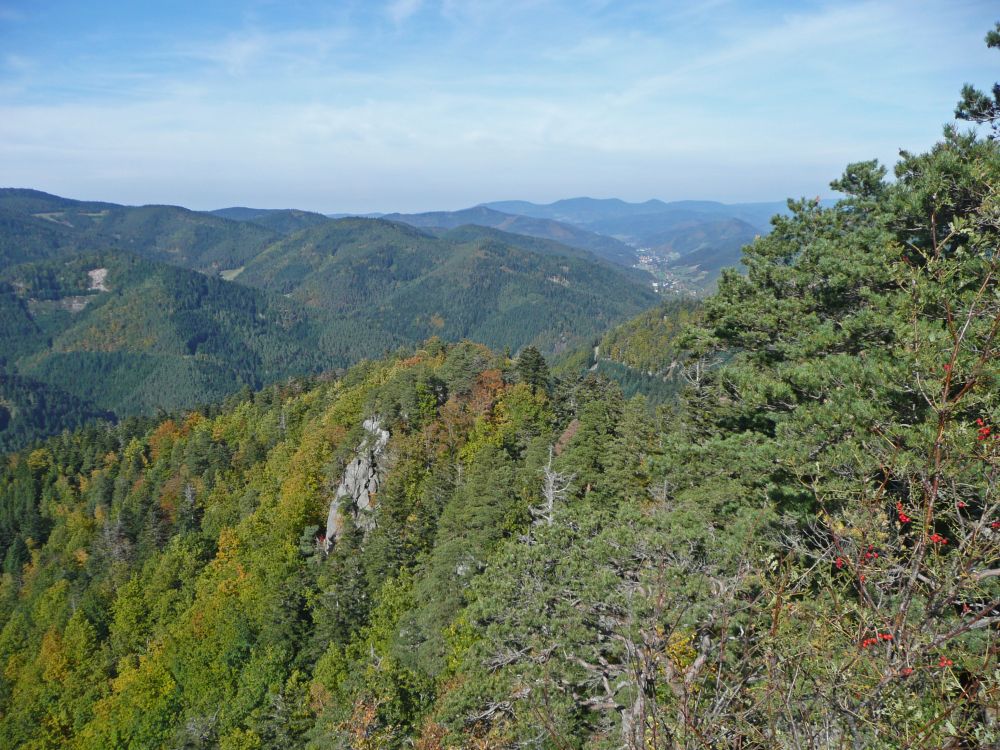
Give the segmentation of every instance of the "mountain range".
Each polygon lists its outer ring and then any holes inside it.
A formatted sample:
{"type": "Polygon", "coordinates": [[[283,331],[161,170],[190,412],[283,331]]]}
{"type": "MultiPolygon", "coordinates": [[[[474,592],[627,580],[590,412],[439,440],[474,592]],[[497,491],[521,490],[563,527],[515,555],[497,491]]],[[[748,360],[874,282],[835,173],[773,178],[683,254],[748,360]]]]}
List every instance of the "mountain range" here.
{"type": "Polygon", "coordinates": [[[319,214],[293,210],[227,209],[209,214],[171,206],[132,207],[67,199],[30,190],[1,190],[0,195],[0,351],[2,433],[11,445],[78,423],[72,415],[107,415],[115,418],[218,401],[243,386],[254,388],[291,376],[343,366],[436,336],[449,340],[471,338],[515,351],[530,343],[550,354],[569,349],[657,303],[649,275],[556,241],[468,224],[431,231],[384,219],[330,219],[319,214]],[[67,420],[38,416],[53,411],[41,404],[64,404],[67,420]]]}
{"type": "Polygon", "coordinates": [[[662,226],[669,226],[677,222],[726,218],[738,218],[752,225],[760,231],[766,232],[772,215],[788,213],[785,201],[726,204],[720,202],[690,200],[666,202],[655,199],[640,203],[631,203],[617,199],[599,199],[581,197],[557,201],[549,204],[538,204],[525,201],[503,201],[484,203],[485,207],[498,211],[532,217],[550,219],[613,234],[615,230],[634,230],[636,223],[654,223],[657,216],[662,226]]]}
{"type": "Polygon", "coordinates": [[[478,206],[462,210],[449,212],[444,211],[415,214],[388,214],[383,218],[433,230],[456,228],[465,225],[474,225],[494,228],[513,233],[554,240],[563,244],[588,250],[600,257],[625,266],[633,266],[637,260],[635,249],[620,240],[584,229],[572,224],[545,217],[533,217],[502,212],[486,206],[478,206]]]}
{"type": "MultiPolygon", "coordinates": [[[[515,351],[530,343],[549,355],[583,351],[610,328],[655,305],[654,279],[661,289],[693,293],[711,286],[721,269],[737,263],[743,246],[767,230],[765,217],[782,209],[784,204],[725,204],[701,201],[627,203],[616,199],[575,198],[546,205],[511,200],[452,211],[337,218],[304,210],[231,207],[205,212],[167,205],[134,206],[71,199],[29,189],[0,189],[0,435],[9,447],[95,417],[118,418],[216,401],[242,387],[258,388],[286,377],[337,368],[436,336],[452,341],[468,338],[515,351]]],[[[617,378],[654,377],[605,356],[588,363],[617,378]]]]}

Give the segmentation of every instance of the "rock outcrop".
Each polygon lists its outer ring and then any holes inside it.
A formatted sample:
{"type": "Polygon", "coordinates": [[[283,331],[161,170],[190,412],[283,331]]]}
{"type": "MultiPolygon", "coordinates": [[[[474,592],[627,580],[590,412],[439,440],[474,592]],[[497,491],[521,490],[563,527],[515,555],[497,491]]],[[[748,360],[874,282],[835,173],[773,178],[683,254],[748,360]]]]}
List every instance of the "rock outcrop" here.
{"type": "Polygon", "coordinates": [[[356,525],[366,530],[373,528],[374,498],[380,487],[385,468],[385,451],[390,435],[382,426],[376,417],[364,421],[365,436],[358,447],[354,458],[347,466],[330,505],[326,531],[327,550],[342,534],[345,514],[350,513],[356,525]]]}

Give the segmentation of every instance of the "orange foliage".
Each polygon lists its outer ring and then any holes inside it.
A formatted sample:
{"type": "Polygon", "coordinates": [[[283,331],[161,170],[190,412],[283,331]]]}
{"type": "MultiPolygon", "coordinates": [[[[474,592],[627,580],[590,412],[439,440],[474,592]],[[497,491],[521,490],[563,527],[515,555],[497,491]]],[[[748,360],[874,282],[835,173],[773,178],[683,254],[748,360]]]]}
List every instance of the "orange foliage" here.
{"type": "Polygon", "coordinates": [[[425,353],[419,352],[414,355],[399,362],[399,365],[405,368],[410,368],[425,361],[425,353]]]}
{"type": "Polygon", "coordinates": [[[424,725],[414,747],[418,750],[443,750],[445,746],[443,740],[447,734],[447,729],[440,724],[432,720],[428,720],[424,725]]]}
{"type": "Polygon", "coordinates": [[[172,445],[173,441],[180,436],[180,431],[175,423],[172,419],[168,419],[157,427],[150,435],[148,439],[148,444],[150,448],[151,460],[155,461],[161,454],[164,449],[172,445]]]}
{"type": "Polygon", "coordinates": [[[184,483],[184,478],[179,474],[174,474],[165,481],[161,489],[159,501],[160,507],[172,524],[176,519],[176,513],[184,483]]]}
{"type": "Polygon", "coordinates": [[[205,420],[204,416],[197,412],[191,412],[186,418],[179,432],[180,436],[185,436],[189,434],[192,429],[205,420]]]}
{"type": "Polygon", "coordinates": [[[239,539],[234,529],[227,527],[220,532],[218,543],[218,549],[216,559],[223,562],[233,559],[237,554],[239,547],[239,539]]]}
{"type": "Polygon", "coordinates": [[[485,414],[491,410],[497,398],[505,386],[501,371],[496,369],[482,371],[478,376],[470,398],[470,407],[474,413],[478,415],[485,414]]]}
{"type": "Polygon", "coordinates": [[[469,432],[475,420],[474,415],[467,409],[465,404],[454,397],[450,397],[446,403],[439,409],[439,418],[423,428],[423,438],[428,452],[439,455],[456,452],[461,446],[469,432]]]}

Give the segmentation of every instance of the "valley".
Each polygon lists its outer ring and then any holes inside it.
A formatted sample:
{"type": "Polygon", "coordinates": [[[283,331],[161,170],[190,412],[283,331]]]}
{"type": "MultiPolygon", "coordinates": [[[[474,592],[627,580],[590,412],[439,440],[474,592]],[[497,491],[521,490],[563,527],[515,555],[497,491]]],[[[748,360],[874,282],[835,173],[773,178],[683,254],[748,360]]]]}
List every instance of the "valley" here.
{"type": "MultiPolygon", "coordinates": [[[[226,209],[206,214],[169,206],[132,207],[68,199],[31,190],[0,189],[0,210],[11,218],[1,233],[0,295],[5,312],[0,338],[3,370],[18,381],[22,402],[30,382],[78,400],[95,414],[118,418],[191,407],[221,399],[244,387],[255,389],[284,378],[335,369],[437,336],[452,341],[471,339],[514,352],[529,344],[548,354],[567,352],[658,302],[653,277],[637,264],[628,245],[571,226],[480,211],[425,215],[420,221],[358,218],[330,219],[320,214],[291,210],[226,209]]],[[[63,428],[59,420],[32,425],[34,410],[10,408],[5,428],[10,448],[63,428]]]]}

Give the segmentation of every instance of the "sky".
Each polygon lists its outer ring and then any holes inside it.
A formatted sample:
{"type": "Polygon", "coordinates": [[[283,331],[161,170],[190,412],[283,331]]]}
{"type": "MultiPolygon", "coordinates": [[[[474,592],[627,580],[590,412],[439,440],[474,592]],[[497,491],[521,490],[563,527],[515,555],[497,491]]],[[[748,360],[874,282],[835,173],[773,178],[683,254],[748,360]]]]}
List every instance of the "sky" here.
{"type": "Polygon", "coordinates": [[[30,187],[74,198],[135,204],[170,203],[203,210],[235,205],[340,212],[445,210],[506,198],[545,202],[576,196],[743,202],[829,194],[828,184],[851,161],[875,158],[892,165],[900,149],[921,150],[933,145],[950,119],[963,82],[987,88],[1000,77],[1000,55],[982,42],[1000,15],[996,0],[829,2],[618,0],[290,0],[248,2],[0,0],[0,186],[30,187]]]}

